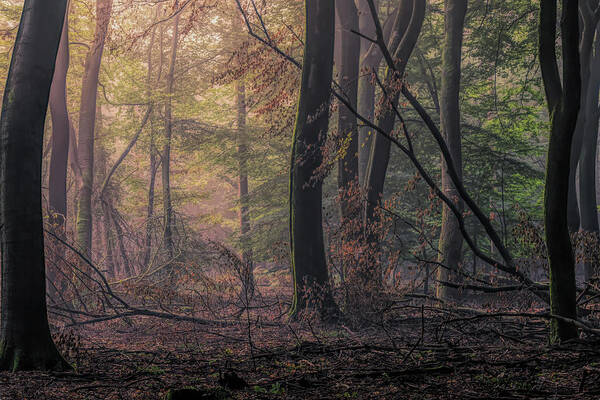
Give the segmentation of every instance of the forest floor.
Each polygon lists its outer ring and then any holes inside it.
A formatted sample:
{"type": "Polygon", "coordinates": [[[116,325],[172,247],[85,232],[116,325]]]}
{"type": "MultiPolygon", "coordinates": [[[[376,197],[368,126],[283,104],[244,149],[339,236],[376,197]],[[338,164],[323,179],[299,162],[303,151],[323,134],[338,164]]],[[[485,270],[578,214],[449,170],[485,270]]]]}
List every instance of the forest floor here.
{"type": "Polygon", "coordinates": [[[195,388],[199,392],[192,399],[406,399],[525,399],[600,398],[600,349],[597,343],[582,341],[550,347],[546,342],[546,322],[539,320],[480,319],[436,310],[434,306],[410,306],[413,310],[391,322],[353,330],[342,324],[331,326],[308,323],[289,323],[283,318],[279,324],[255,322],[222,327],[176,322],[140,317],[130,321],[118,320],[60,331],[55,337],[59,347],[75,368],[74,372],[56,373],[25,372],[0,374],[0,400],[73,399],[165,399],[170,389],[195,388]]]}

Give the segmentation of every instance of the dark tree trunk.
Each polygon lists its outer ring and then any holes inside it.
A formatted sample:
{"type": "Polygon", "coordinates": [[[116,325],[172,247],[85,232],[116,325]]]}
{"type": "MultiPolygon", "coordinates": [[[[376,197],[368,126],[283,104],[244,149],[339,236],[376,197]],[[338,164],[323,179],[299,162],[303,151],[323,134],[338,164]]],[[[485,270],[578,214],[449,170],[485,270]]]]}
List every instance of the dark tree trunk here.
{"type": "Polygon", "coordinates": [[[577,195],[577,168],[580,164],[582,156],[585,132],[587,124],[586,120],[588,115],[586,105],[591,70],[590,64],[593,48],[593,44],[599,15],[592,10],[592,5],[593,1],[586,1],[580,4],[580,21],[582,24],[580,35],[579,49],[580,49],[582,90],[581,97],[581,108],[579,113],[572,143],[571,152],[569,184],[569,191],[567,221],[571,232],[577,232],[580,227],[581,221],[581,205],[577,195]]]}
{"type": "Polygon", "coordinates": [[[46,291],[41,187],[41,173],[44,126],[50,90],[66,7],[66,0],[51,2],[36,0],[25,0],[4,94],[0,124],[0,210],[2,267],[1,275],[0,370],[66,369],[70,368],[58,352],[51,338],[46,312],[46,291]]]}
{"type": "MultiPolygon", "coordinates": [[[[339,37],[339,43],[340,53],[338,65],[339,83],[342,93],[355,111],[357,106],[360,48],[360,38],[355,32],[359,30],[359,22],[358,11],[353,0],[336,0],[336,10],[340,24],[339,37]]],[[[351,217],[351,206],[348,202],[349,198],[348,191],[354,182],[358,183],[358,128],[356,114],[341,103],[338,113],[338,133],[343,139],[344,146],[338,162],[338,190],[340,194],[342,219],[347,220],[351,217]]]]}
{"type": "Polygon", "coordinates": [[[237,82],[236,88],[237,123],[238,135],[238,182],[240,209],[239,211],[240,233],[243,266],[242,275],[243,292],[245,296],[252,297],[254,293],[253,256],[251,241],[249,236],[251,231],[249,207],[249,195],[247,159],[249,154],[246,124],[247,116],[245,86],[243,82],[237,82]]]}
{"type": "Polygon", "coordinates": [[[174,258],[174,240],[173,242],[174,219],[171,194],[170,173],[170,161],[172,130],[173,125],[172,110],[172,97],[174,89],[174,79],[177,51],[179,36],[179,13],[175,18],[173,26],[172,41],[169,69],[167,76],[167,98],[165,106],[165,142],[162,154],[162,178],[163,200],[164,222],[164,233],[163,238],[166,250],[170,259],[174,258]]]}
{"type": "Polygon", "coordinates": [[[94,134],[96,118],[96,104],[99,73],[104,45],[112,12],[112,0],[98,0],[96,4],[96,26],[94,40],[87,55],[83,80],[79,122],[78,158],[82,174],[82,183],[79,195],[77,223],[77,242],[80,249],[87,256],[91,256],[92,238],[92,200],[94,169],[94,134]]]}
{"type": "MultiPolygon", "coordinates": [[[[396,119],[395,109],[398,103],[400,91],[391,89],[402,79],[407,64],[419,36],[424,18],[426,1],[422,0],[413,0],[402,3],[397,15],[389,47],[394,56],[397,72],[389,68],[384,84],[387,93],[384,110],[377,121],[377,126],[385,132],[392,133],[396,119]]],[[[368,231],[370,227],[375,226],[376,210],[380,203],[383,195],[384,185],[390,154],[390,140],[382,135],[376,135],[372,143],[366,177],[367,203],[365,207],[365,225],[368,231]]],[[[370,241],[375,240],[371,235],[370,241]]]]}
{"type": "Polygon", "coordinates": [[[319,307],[326,315],[335,306],[330,292],[327,266],[325,256],[322,220],[322,183],[320,177],[315,177],[315,173],[322,162],[322,146],[327,133],[332,79],[335,20],[334,0],[305,0],[306,27],[305,32],[305,48],[303,62],[301,88],[293,140],[290,180],[290,231],[291,257],[294,293],[291,311],[292,317],[307,307],[307,295],[320,297],[319,307]]]}
{"type": "MultiPolygon", "coordinates": [[[[561,23],[562,57],[563,70],[562,83],[556,56],[556,30],[557,4],[556,0],[541,1],[539,35],[539,48],[540,62],[551,123],[551,129],[548,152],[544,204],[545,237],[548,253],[550,276],[550,294],[551,312],[556,316],[577,319],[575,273],[575,262],[567,220],[567,211],[569,184],[570,154],[574,131],[580,106],[581,82],[579,53],[578,46],[579,37],[578,0],[563,0],[561,23]]],[[[550,337],[552,342],[576,338],[578,329],[572,324],[561,320],[553,319],[551,325],[551,333],[550,337]]]]}
{"type": "Polygon", "coordinates": [[[49,174],[49,197],[50,221],[58,233],[62,235],[67,214],[67,175],[69,144],[69,131],[70,127],[66,97],[66,82],[69,65],[68,7],[65,16],[56,61],[55,69],[51,88],[49,101],[52,120],[52,149],[49,174]]]}
{"type": "MultiPolygon", "coordinates": [[[[585,257],[584,268],[586,280],[598,275],[598,260],[596,256],[599,236],[598,211],[596,197],[596,169],[598,126],[600,116],[598,100],[600,89],[600,39],[596,38],[593,57],[591,59],[590,72],[586,92],[586,97],[583,103],[581,112],[585,112],[585,120],[582,151],[579,166],[580,210],[581,215],[580,224],[581,231],[593,241],[584,243],[584,253],[585,257]]],[[[596,29],[597,34],[600,34],[600,29],[596,29]]]]}
{"type": "MultiPolygon", "coordinates": [[[[440,104],[440,112],[442,132],[459,178],[462,179],[462,161],[459,99],[461,76],[461,60],[464,22],[467,9],[467,0],[445,0],[444,4],[445,26],[445,35],[442,59],[442,72],[440,104]]],[[[447,268],[438,267],[437,280],[443,282],[455,281],[458,277],[456,272],[461,261],[462,237],[459,226],[459,222],[448,207],[444,205],[442,213],[442,223],[439,241],[439,247],[438,262],[444,264],[447,268]]],[[[464,205],[447,171],[447,164],[442,159],[442,189],[447,196],[454,201],[458,209],[462,212],[464,205]]],[[[442,284],[437,284],[437,298],[446,299],[451,296],[456,297],[457,291],[442,284]]]]}
{"type": "MultiPolygon", "coordinates": [[[[364,73],[364,71],[376,69],[381,61],[382,57],[381,52],[375,51],[373,43],[366,39],[361,38],[360,61],[360,69],[363,71],[359,80],[357,106],[358,113],[371,121],[373,121],[375,100],[375,86],[372,82],[370,74],[364,73]]],[[[359,182],[362,187],[365,180],[364,176],[366,172],[370,150],[372,132],[368,127],[359,127],[359,142],[358,146],[359,156],[358,166],[359,182]]],[[[359,31],[364,35],[371,38],[375,38],[375,28],[367,0],[358,0],[359,26],[359,31]]],[[[375,0],[376,8],[379,0],[375,0]]]]}

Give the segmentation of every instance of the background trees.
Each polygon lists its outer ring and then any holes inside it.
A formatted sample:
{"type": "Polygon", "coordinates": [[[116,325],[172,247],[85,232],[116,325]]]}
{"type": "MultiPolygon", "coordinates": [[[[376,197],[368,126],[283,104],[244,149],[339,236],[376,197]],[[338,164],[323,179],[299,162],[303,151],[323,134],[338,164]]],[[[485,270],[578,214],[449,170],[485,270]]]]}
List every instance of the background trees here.
{"type": "MultiPolygon", "coordinates": [[[[100,275],[124,294],[158,292],[175,303],[178,296],[203,293],[199,285],[219,287],[219,299],[227,295],[223,281],[236,286],[235,294],[256,292],[256,298],[238,299],[234,304],[258,304],[265,286],[291,301],[292,315],[313,301],[324,301],[324,312],[340,307],[341,315],[361,313],[371,323],[405,295],[460,303],[473,292],[526,291],[543,310],[550,296],[549,318],[554,318],[554,338],[567,339],[576,336],[577,299],[584,303],[597,294],[593,285],[597,260],[596,153],[598,120],[597,37],[598,14],[596,2],[564,3],[563,55],[555,51],[556,7],[544,5],[540,25],[538,5],[524,0],[485,2],[396,0],[336,1],[337,29],[334,35],[334,2],[177,1],[153,3],[97,0],[73,3],[67,15],[52,91],[52,121],[46,121],[41,181],[42,199],[49,221],[63,227],[61,251],[47,248],[61,288],[50,296],[67,293],[69,311],[101,318],[89,308],[106,306],[104,298],[94,303],[85,273],[100,275]],[[573,195],[574,163],[579,166],[578,222],[572,246],[567,226],[568,188],[573,195]],[[69,257],[81,258],[64,244],[83,250],[85,269],[69,268],[69,257]],[[568,83],[562,85],[558,65],[563,65],[568,83]],[[563,149],[572,145],[576,157],[566,158],[563,149]],[[220,270],[224,260],[235,280],[220,270]],[[582,97],[578,93],[577,74],[582,75],[582,97]],[[69,115],[73,116],[73,135],[69,135],[69,115]],[[577,34],[577,13],[584,24],[577,34]],[[585,263],[585,275],[575,261],[585,263]]],[[[9,2],[2,17],[2,53],[10,56],[20,8],[9,2]]],[[[8,67],[0,56],[0,76],[6,76],[8,67]]]]}

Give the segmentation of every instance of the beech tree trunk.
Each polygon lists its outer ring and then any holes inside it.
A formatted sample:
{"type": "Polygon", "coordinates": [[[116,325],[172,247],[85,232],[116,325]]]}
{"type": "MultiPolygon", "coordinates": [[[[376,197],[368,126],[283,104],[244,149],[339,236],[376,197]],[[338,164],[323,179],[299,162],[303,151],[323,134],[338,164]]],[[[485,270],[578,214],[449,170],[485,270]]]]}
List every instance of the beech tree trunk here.
{"type": "Polygon", "coordinates": [[[66,10],[66,0],[50,2],[41,0],[25,0],[5,88],[0,123],[0,195],[1,253],[2,258],[0,312],[0,370],[60,370],[70,368],[57,350],[51,338],[46,309],[46,290],[41,185],[41,174],[44,126],[57,52],[66,10]]]}
{"type": "Polygon", "coordinates": [[[103,50],[111,16],[112,6],[112,0],[97,0],[96,7],[96,25],[94,39],[86,58],[82,89],[79,124],[78,158],[82,175],[82,183],[79,194],[77,222],[77,243],[81,251],[87,256],[91,256],[92,238],[92,201],[94,170],[94,134],[96,118],[96,107],[98,80],[103,50]]]}
{"type": "MultiPolygon", "coordinates": [[[[359,30],[359,22],[358,11],[353,0],[336,0],[336,10],[340,25],[338,44],[340,51],[338,63],[339,84],[343,95],[355,111],[357,107],[358,86],[360,55],[360,38],[355,32],[359,30]]],[[[338,133],[343,139],[344,146],[338,162],[338,190],[340,194],[341,205],[341,215],[343,220],[348,220],[352,217],[348,191],[354,182],[358,183],[358,128],[356,114],[341,103],[338,113],[338,133]]]]}
{"type": "MultiPolygon", "coordinates": [[[[360,44],[360,69],[362,72],[359,79],[358,88],[357,110],[359,114],[372,121],[374,116],[375,94],[375,86],[371,80],[370,74],[364,73],[364,71],[376,69],[381,61],[382,57],[381,52],[376,51],[372,42],[361,37],[360,44]]],[[[358,168],[359,180],[360,186],[364,185],[366,171],[370,150],[372,131],[367,127],[359,127],[359,132],[358,147],[359,155],[358,168]]],[[[368,0],[358,0],[359,30],[362,34],[373,39],[376,33],[374,23],[369,9],[368,0]]],[[[375,0],[375,6],[378,6],[379,1],[375,0]]]]}
{"type": "MultiPolygon", "coordinates": [[[[426,0],[412,0],[402,2],[395,21],[389,47],[396,61],[397,72],[389,68],[384,83],[387,95],[385,108],[381,115],[376,122],[377,126],[385,132],[392,133],[396,119],[395,109],[398,104],[400,90],[392,90],[403,77],[406,66],[419,36],[424,18],[426,0]]],[[[375,226],[376,209],[380,204],[383,194],[385,178],[389,161],[390,151],[390,140],[382,135],[376,135],[372,143],[366,177],[367,203],[365,207],[365,216],[364,221],[367,228],[375,226]]],[[[376,240],[371,233],[369,241],[376,240]]]]}
{"type": "MultiPolygon", "coordinates": [[[[441,129],[459,178],[462,180],[462,162],[460,116],[460,104],[461,60],[464,23],[468,4],[466,0],[445,0],[444,5],[445,27],[445,35],[442,59],[442,71],[440,105],[441,129]]],[[[442,223],[439,241],[439,247],[438,262],[444,264],[446,268],[438,267],[437,280],[443,282],[455,281],[458,277],[456,271],[458,271],[462,256],[462,237],[459,226],[459,222],[448,207],[444,205],[442,213],[442,223]]],[[[453,200],[458,209],[462,211],[464,207],[463,202],[458,193],[448,174],[446,162],[442,161],[442,189],[446,195],[453,200]]],[[[437,298],[446,299],[451,296],[456,297],[457,291],[439,283],[437,287],[437,298]]]]}
{"type": "MultiPolygon", "coordinates": [[[[149,117],[151,126],[150,137],[149,156],[150,160],[149,171],[150,176],[148,190],[147,219],[146,224],[145,245],[142,264],[143,268],[148,270],[150,263],[152,240],[152,232],[154,225],[155,190],[156,180],[156,176],[159,164],[158,155],[158,151],[156,147],[155,138],[156,128],[155,130],[154,107],[149,117]]],[[[150,45],[148,49],[148,82],[147,93],[149,102],[152,92],[152,52],[154,45],[156,31],[153,28],[150,45]]],[[[163,57],[163,49],[164,29],[161,25],[159,36],[159,61],[157,77],[155,82],[160,82],[162,77],[163,57]]],[[[157,8],[155,19],[159,17],[159,8],[157,8]]]]}
{"type": "Polygon", "coordinates": [[[170,159],[173,119],[172,114],[172,97],[174,89],[174,79],[177,51],[179,36],[179,13],[175,18],[173,26],[172,41],[169,69],[167,76],[167,98],[165,106],[165,142],[162,154],[162,178],[163,200],[164,222],[164,233],[163,238],[166,250],[170,259],[174,258],[174,244],[173,240],[174,220],[171,194],[170,173],[170,159]]]}
{"type": "MultiPolygon", "coordinates": [[[[583,234],[592,240],[584,244],[584,267],[586,282],[598,274],[598,260],[596,256],[599,236],[598,211],[596,197],[596,170],[598,125],[600,116],[598,100],[600,89],[600,39],[596,37],[593,57],[591,58],[589,67],[590,73],[588,80],[585,99],[580,113],[585,112],[585,120],[583,136],[583,143],[579,167],[580,209],[580,228],[583,234]]],[[[600,34],[600,29],[595,29],[596,35],[600,34]]]]}
{"type": "MultiPolygon", "coordinates": [[[[551,124],[551,130],[548,151],[544,203],[545,237],[548,254],[550,277],[550,295],[551,311],[554,315],[573,319],[577,318],[575,274],[575,260],[567,220],[567,213],[571,147],[580,105],[581,85],[581,76],[578,44],[579,40],[578,0],[563,0],[561,21],[562,61],[562,81],[559,70],[556,53],[557,0],[547,0],[540,3],[539,50],[540,63],[551,124]]],[[[552,342],[576,338],[577,330],[574,325],[562,320],[552,319],[550,338],[552,342]]]]}
{"type": "Polygon", "coordinates": [[[290,226],[291,264],[294,288],[293,300],[290,312],[293,317],[309,306],[317,306],[325,316],[329,314],[336,308],[329,288],[329,280],[324,247],[324,239],[322,223],[322,183],[320,177],[315,177],[315,172],[322,162],[322,147],[327,133],[332,80],[335,24],[334,0],[305,0],[306,27],[305,32],[305,46],[302,71],[302,81],[293,140],[290,180],[290,226]],[[308,294],[312,298],[307,301],[308,294]]]}
{"type": "MultiPolygon", "coordinates": [[[[571,232],[577,232],[581,224],[581,205],[577,195],[577,184],[578,178],[577,169],[581,162],[584,142],[584,138],[587,125],[586,120],[588,116],[586,104],[591,72],[590,63],[593,50],[593,46],[599,15],[592,8],[593,0],[589,1],[586,0],[580,4],[580,21],[582,24],[580,32],[580,40],[579,44],[582,88],[581,99],[581,108],[579,113],[572,143],[571,152],[569,183],[569,189],[568,210],[567,219],[571,232]]],[[[594,6],[598,6],[596,0],[594,6]]]]}
{"type": "Polygon", "coordinates": [[[67,214],[67,178],[70,125],[67,106],[66,89],[66,82],[69,63],[68,7],[65,15],[52,83],[49,100],[52,122],[52,148],[49,172],[49,196],[50,222],[55,228],[58,233],[62,235],[67,214]]]}
{"type": "Polygon", "coordinates": [[[249,203],[248,169],[247,160],[249,154],[247,128],[246,130],[247,111],[246,104],[245,86],[243,82],[236,82],[236,89],[237,120],[238,138],[238,182],[240,209],[239,210],[240,234],[243,266],[242,275],[243,293],[250,298],[254,293],[253,256],[250,234],[251,228],[250,222],[249,203]]]}

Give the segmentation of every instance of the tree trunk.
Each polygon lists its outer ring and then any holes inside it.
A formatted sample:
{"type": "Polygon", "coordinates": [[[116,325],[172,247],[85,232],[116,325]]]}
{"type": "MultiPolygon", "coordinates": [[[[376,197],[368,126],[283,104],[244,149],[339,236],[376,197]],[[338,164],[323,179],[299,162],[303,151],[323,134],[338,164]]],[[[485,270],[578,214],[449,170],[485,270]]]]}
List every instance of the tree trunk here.
{"type": "MultiPolygon", "coordinates": [[[[367,57],[372,48],[373,43],[366,39],[361,38],[360,57],[360,68],[362,72],[359,79],[358,90],[357,108],[358,114],[362,115],[369,120],[373,121],[375,100],[375,86],[372,82],[370,74],[365,73],[363,71],[376,69],[381,61],[381,52],[372,51],[375,57],[367,57]]],[[[368,127],[361,127],[359,130],[359,142],[358,146],[359,150],[359,159],[358,164],[359,182],[361,186],[364,184],[366,171],[370,150],[372,133],[368,127]]],[[[375,28],[367,0],[358,0],[359,26],[359,31],[364,35],[370,38],[375,38],[375,28]]],[[[378,7],[379,0],[375,0],[375,6],[378,7]]]]}
{"type": "Polygon", "coordinates": [[[322,146],[327,135],[333,66],[335,18],[334,0],[305,0],[306,27],[305,32],[305,47],[302,71],[302,81],[293,140],[290,180],[290,228],[291,262],[294,290],[291,312],[292,316],[315,304],[308,304],[307,295],[319,297],[318,307],[326,315],[335,308],[334,302],[329,289],[329,281],[324,246],[324,239],[322,223],[322,178],[313,176],[322,162],[322,146]]]}
{"type": "MultiPolygon", "coordinates": [[[[422,0],[403,1],[396,17],[395,26],[390,42],[390,50],[394,55],[397,71],[388,69],[384,86],[386,93],[385,109],[377,121],[377,126],[385,132],[392,134],[396,118],[395,110],[398,104],[400,91],[391,89],[398,84],[399,80],[403,77],[405,69],[420,33],[425,13],[426,2],[422,0]]],[[[380,203],[383,195],[384,185],[390,154],[390,140],[382,135],[376,135],[373,141],[370,154],[366,177],[367,203],[365,207],[365,226],[368,230],[376,225],[376,210],[380,203]]],[[[374,232],[370,232],[368,236],[370,237],[369,241],[375,241],[374,232]]]]}
{"type": "Polygon", "coordinates": [[[52,149],[49,176],[49,195],[50,221],[59,235],[63,235],[67,211],[67,175],[69,144],[69,131],[70,127],[66,97],[66,82],[69,63],[68,6],[64,20],[51,89],[49,99],[52,122],[52,149]]]}
{"type": "MultiPolygon", "coordinates": [[[[598,263],[597,250],[599,235],[598,213],[596,197],[596,169],[598,125],[600,115],[598,107],[598,99],[600,88],[600,40],[597,36],[595,43],[593,56],[591,60],[590,71],[584,104],[585,109],[580,112],[585,112],[585,121],[582,150],[579,167],[580,209],[581,216],[580,223],[581,231],[589,238],[584,243],[584,268],[586,281],[593,277],[598,275],[598,263]]],[[[597,34],[600,33],[600,29],[596,29],[597,34]]]]}
{"type": "Polygon", "coordinates": [[[157,154],[154,141],[154,129],[152,127],[150,149],[150,161],[149,172],[150,176],[148,190],[147,219],[146,223],[145,244],[142,267],[146,269],[149,267],[152,243],[152,233],[154,214],[155,182],[158,166],[156,154],[157,154]]]}
{"type": "MultiPolygon", "coordinates": [[[[158,168],[158,161],[157,157],[158,153],[155,141],[155,130],[154,107],[150,116],[150,125],[151,125],[149,150],[150,156],[149,174],[150,176],[148,190],[147,219],[146,223],[145,246],[143,256],[142,267],[146,270],[149,268],[150,262],[152,239],[152,231],[153,227],[155,194],[156,175],[158,168]]],[[[148,78],[147,91],[148,101],[150,101],[153,87],[152,82],[152,52],[154,45],[156,31],[153,28],[150,45],[148,49],[148,78]]],[[[162,76],[163,54],[163,48],[164,30],[161,25],[159,37],[159,62],[156,82],[160,82],[162,76]]],[[[157,8],[155,19],[159,17],[159,8],[157,8]]]]}
{"type": "MultiPolygon", "coordinates": [[[[464,23],[467,9],[467,0],[445,0],[444,4],[445,26],[445,35],[442,59],[442,72],[440,104],[441,122],[442,133],[446,142],[459,178],[462,180],[462,162],[460,116],[460,105],[461,59],[464,23]]],[[[448,207],[444,205],[442,213],[442,223],[439,241],[439,247],[438,262],[443,263],[447,268],[439,267],[437,273],[437,281],[447,282],[456,280],[462,253],[462,237],[458,221],[448,207]]],[[[448,174],[446,163],[442,161],[442,190],[448,197],[454,201],[458,209],[462,212],[464,205],[448,174]]],[[[457,296],[457,291],[439,283],[437,287],[437,297],[443,299],[457,296]]]]}
{"type": "MultiPolygon", "coordinates": [[[[581,83],[581,76],[578,43],[579,39],[578,26],[578,0],[563,0],[561,30],[563,75],[561,80],[556,53],[556,28],[557,6],[556,0],[541,1],[540,8],[539,47],[540,63],[551,123],[551,127],[547,163],[544,203],[545,237],[548,254],[550,277],[550,294],[551,312],[555,315],[573,319],[577,318],[575,274],[575,262],[567,220],[567,213],[571,146],[580,105],[581,83]]],[[[572,324],[555,318],[551,323],[550,338],[552,342],[576,338],[578,329],[572,324]]]]}
{"type": "Polygon", "coordinates": [[[92,236],[92,200],[94,169],[94,134],[96,118],[96,104],[98,80],[102,56],[105,41],[111,16],[112,6],[112,0],[98,0],[96,4],[96,26],[94,40],[87,55],[83,80],[79,122],[78,157],[82,174],[82,183],[79,195],[77,223],[77,243],[81,251],[87,256],[91,256],[92,236]]]}
{"type": "Polygon", "coordinates": [[[170,158],[173,121],[172,116],[172,97],[174,89],[174,77],[176,60],[179,35],[179,13],[175,18],[173,26],[172,43],[169,70],[167,76],[167,98],[165,108],[165,142],[162,154],[162,178],[163,200],[164,222],[164,234],[163,238],[169,259],[173,259],[174,255],[173,230],[174,220],[171,195],[170,174],[170,158]]]}
{"type": "MultiPolygon", "coordinates": [[[[353,0],[336,0],[336,11],[340,22],[339,41],[340,53],[338,65],[339,83],[342,93],[355,111],[357,107],[358,85],[360,54],[360,37],[355,33],[359,28],[358,11],[353,0]]],[[[352,218],[348,192],[354,182],[358,183],[358,128],[356,115],[347,107],[340,104],[338,115],[338,133],[343,139],[344,146],[338,162],[338,188],[341,204],[341,214],[343,221],[352,218]]]]}
{"type": "Polygon", "coordinates": [[[252,297],[254,293],[253,258],[252,246],[249,235],[251,230],[249,208],[249,196],[248,175],[247,158],[249,154],[247,130],[246,127],[247,113],[245,91],[245,86],[243,82],[236,82],[236,89],[237,120],[238,138],[238,169],[239,173],[238,180],[239,197],[240,207],[239,214],[243,269],[242,274],[243,293],[248,297],[252,297]]]}
{"type": "Polygon", "coordinates": [[[106,258],[105,262],[106,266],[107,276],[111,278],[115,278],[117,269],[115,264],[113,248],[114,248],[111,221],[111,216],[109,207],[107,202],[102,202],[102,209],[103,213],[102,218],[103,223],[104,243],[104,248],[106,252],[106,258]]]}
{"type": "Polygon", "coordinates": [[[46,289],[41,186],[41,173],[44,126],[50,90],[66,7],[66,0],[51,2],[36,0],[25,0],[5,88],[0,126],[0,222],[2,227],[1,242],[2,267],[1,274],[0,369],[12,371],[42,369],[60,370],[70,368],[58,352],[51,338],[46,309],[46,289]]]}
{"type": "Polygon", "coordinates": [[[596,28],[598,21],[598,16],[591,8],[591,2],[587,2],[580,3],[580,21],[583,24],[581,28],[579,47],[580,50],[582,91],[581,96],[581,108],[579,113],[572,143],[571,151],[569,185],[568,212],[567,217],[569,228],[572,232],[577,232],[580,227],[581,221],[581,205],[577,195],[577,169],[580,165],[582,154],[585,150],[583,146],[585,133],[587,125],[586,117],[588,116],[586,104],[591,70],[590,65],[596,28]]]}

